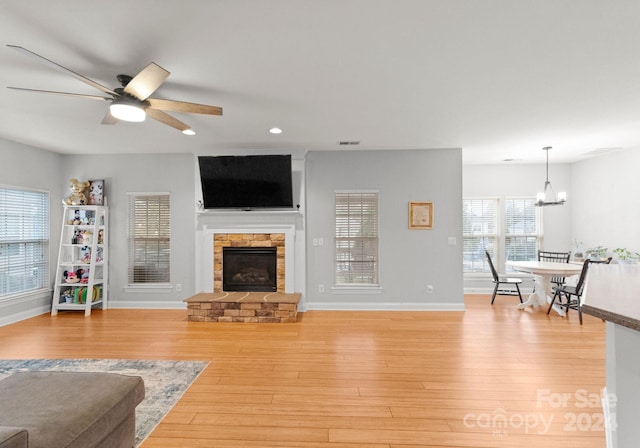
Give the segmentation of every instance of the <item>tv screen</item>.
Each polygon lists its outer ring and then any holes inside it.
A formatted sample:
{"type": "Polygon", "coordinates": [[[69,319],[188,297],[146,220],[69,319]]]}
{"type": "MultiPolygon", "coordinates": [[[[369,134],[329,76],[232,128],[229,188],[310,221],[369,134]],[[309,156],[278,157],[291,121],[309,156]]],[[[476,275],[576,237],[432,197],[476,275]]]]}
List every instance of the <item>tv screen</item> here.
{"type": "Polygon", "coordinates": [[[204,209],[223,208],[240,208],[244,209],[259,208],[282,208],[293,207],[291,159],[291,155],[253,155],[249,156],[199,156],[199,165],[204,209]]]}

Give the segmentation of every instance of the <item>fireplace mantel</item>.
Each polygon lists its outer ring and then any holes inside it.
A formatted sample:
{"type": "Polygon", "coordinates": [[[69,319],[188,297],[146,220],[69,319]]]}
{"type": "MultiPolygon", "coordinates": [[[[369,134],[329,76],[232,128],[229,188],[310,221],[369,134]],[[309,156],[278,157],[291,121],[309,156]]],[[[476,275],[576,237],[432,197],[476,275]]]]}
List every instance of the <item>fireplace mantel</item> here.
{"type": "Polygon", "coordinates": [[[264,213],[260,211],[244,212],[240,211],[234,212],[230,211],[222,212],[213,212],[196,213],[197,228],[196,235],[196,292],[214,292],[214,286],[213,272],[214,258],[213,251],[215,234],[285,234],[285,293],[293,293],[295,289],[295,244],[296,222],[301,216],[299,212],[281,212],[269,211],[264,213]]]}

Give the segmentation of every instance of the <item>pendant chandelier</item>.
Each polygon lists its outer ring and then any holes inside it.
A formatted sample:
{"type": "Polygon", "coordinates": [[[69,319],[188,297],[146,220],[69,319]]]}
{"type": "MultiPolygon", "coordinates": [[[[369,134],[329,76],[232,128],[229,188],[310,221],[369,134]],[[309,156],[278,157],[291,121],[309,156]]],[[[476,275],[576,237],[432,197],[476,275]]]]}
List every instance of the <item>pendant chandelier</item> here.
{"type": "Polygon", "coordinates": [[[543,150],[546,151],[546,179],[543,192],[537,193],[535,206],[539,206],[562,205],[566,202],[566,192],[560,192],[556,195],[552,187],[550,182],[548,173],[549,169],[549,158],[548,154],[551,147],[544,147],[543,150]]]}

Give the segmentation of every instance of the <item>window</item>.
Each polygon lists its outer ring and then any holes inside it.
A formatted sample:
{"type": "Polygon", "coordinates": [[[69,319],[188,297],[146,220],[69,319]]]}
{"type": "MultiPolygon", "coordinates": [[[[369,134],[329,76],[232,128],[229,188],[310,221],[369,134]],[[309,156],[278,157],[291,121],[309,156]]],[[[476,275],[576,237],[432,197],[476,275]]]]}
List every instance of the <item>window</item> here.
{"type": "Polygon", "coordinates": [[[489,252],[494,260],[496,256],[498,247],[498,199],[494,198],[490,199],[463,199],[463,272],[467,273],[480,272],[489,272],[489,268],[485,254],[485,250],[489,252]]]}
{"type": "Polygon", "coordinates": [[[378,192],[335,192],[335,284],[339,286],[360,285],[366,285],[377,286],[378,282],[378,192]]]}
{"type": "Polygon", "coordinates": [[[170,282],[170,239],[171,235],[170,228],[170,194],[162,194],[150,193],[148,194],[130,194],[129,229],[129,264],[128,281],[130,285],[166,283],[170,282]]]}
{"type": "Polygon", "coordinates": [[[505,254],[506,260],[520,261],[537,260],[537,253],[542,235],[541,228],[540,209],[534,206],[535,198],[505,198],[505,254]]]}
{"type": "Polygon", "coordinates": [[[537,251],[541,244],[543,235],[542,230],[542,216],[539,208],[534,206],[535,198],[522,198],[508,197],[504,200],[503,207],[497,198],[479,199],[463,199],[463,273],[480,273],[489,272],[489,268],[484,251],[488,250],[498,271],[503,271],[500,267],[504,267],[505,260],[521,261],[537,259],[537,251]]]}
{"type": "Polygon", "coordinates": [[[44,289],[49,287],[49,195],[45,192],[16,189],[0,188],[0,297],[44,289]]]}

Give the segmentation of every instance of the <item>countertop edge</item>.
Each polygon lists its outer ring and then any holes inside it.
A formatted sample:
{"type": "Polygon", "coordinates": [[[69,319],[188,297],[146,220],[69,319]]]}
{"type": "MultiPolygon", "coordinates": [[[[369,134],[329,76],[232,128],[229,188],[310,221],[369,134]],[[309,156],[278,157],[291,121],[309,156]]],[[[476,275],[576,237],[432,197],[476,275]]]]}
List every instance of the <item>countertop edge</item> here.
{"type": "Polygon", "coordinates": [[[583,312],[597,318],[607,321],[638,331],[640,331],[640,320],[635,319],[628,316],[621,315],[616,313],[592,306],[585,304],[581,306],[583,312]]]}

